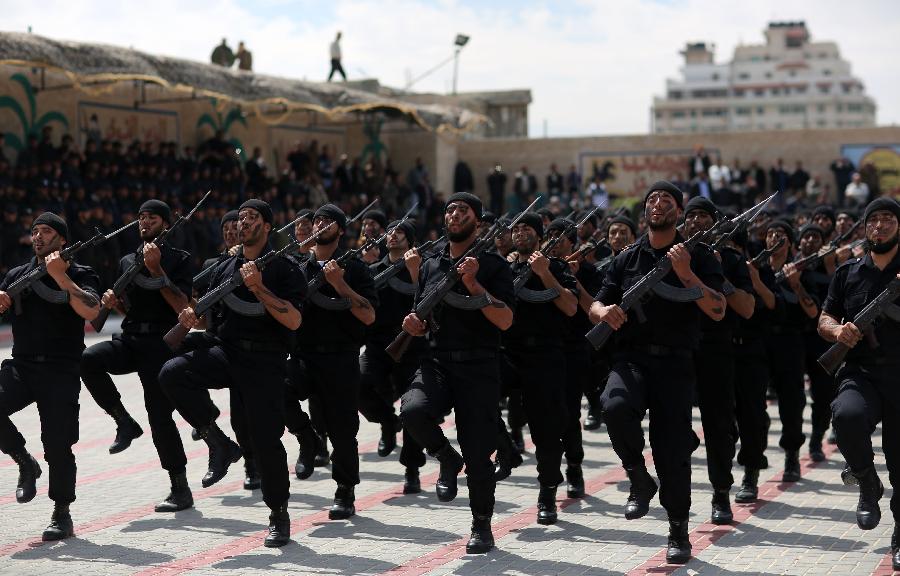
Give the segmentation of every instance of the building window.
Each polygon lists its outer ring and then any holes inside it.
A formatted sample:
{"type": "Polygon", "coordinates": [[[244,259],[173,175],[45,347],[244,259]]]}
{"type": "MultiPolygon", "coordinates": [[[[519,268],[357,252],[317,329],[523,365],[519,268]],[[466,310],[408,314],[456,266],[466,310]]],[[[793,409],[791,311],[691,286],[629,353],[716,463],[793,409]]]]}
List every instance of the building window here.
{"type": "Polygon", "coordinates": [[[826,111],[826,107],[824,104],[821,104],[817,105],[817,110],[819,113],[823,113],[826,111]]]}
{"type": "Polygon", "coordinates": [[[674,118],[684,118],[686,115],[684,111],[677,110],[679,111],[672,111],[671,113],[671,117],[674,118]]]}
{"type": "Polygon", "coordinates": [[[713,73],[712,76],[712,80],[718,80],[719,78],[719,74],[717,73],[713,73]]]}
{"type": "Polygon", "coordinates": [[[818,86],[820,94],[826,94],[830,93],[831,84],[821,84],[818,86]]]}
{"type": "Polygon", "coordinates": [[[766,72],[765,74],[765,78],[770,79],[772,78],[772,73],[770,72],[766,72]]]}
{"type": "Polygon", "coordinates": [[[794,88],[794,91],[798,94],[804,94],[808,91],[806,86],[798,86],[794,88]]]}
{"type": "Polygon", "coordinates": [[[764,107],[760,107],[757,107],[757,114],[759,115],[763,115],[765,110],[764,107]]]}
{"type": "Polygon", "coordinates": [[[847,111],[850,112],[859,113],[863,112],[863,105],[859,103],[848,103],[846,107],[847,111]]]}
{"type": "Polygon", "coordinates": [[[735,109],[735,114],[739,116],[743,116],[750,115],[751,113],[751,108],[747,107],[739,107],[735,109]]]}
{"type": "Polygon", "coordinates": [[[697,116],[696,110],[691,110],[690,112],[690,116],[693,118],[697,116]]]}
{"type": "Polygon", "coordinates": [[[776,96],[780,95],[780,89],[776,88],[772,88],[771,90],[771,94],[774,96],[776,96]]]}
{"type": "Polygon", "coordinates": [[[839,104],[836,104],[836,111],[840,113],[841,112],[843,112],[843,106],[841,103],[837,103],[839,104]]]}
{"type": "Polygon", "coordinates": [[[823,75],[826,76],[830,76],[831,74],[831,70],[829,69],[824,69],[823,71],[823,75]]]}
{"type": "Polygon", "coordinates": [[[745,93],[745,91],[741,89],[735,89],[734,92],[734,96],[737,97],[744,97],[745,93]]]}
{"type": "Polygon", "coordinates": [[[750,79],[750,74],[746,73],[740,73],[738,77],[739,77],[740,80],[746,80],[750,79]]]}
{"type": "Polygon", "coordinates": [[[756,89],[754,92],[755,96],[759,97],[763,97],[765,95],[765,91],[762,89],[756,89]]]}
{"type": "Polygon", "coordinates": [[[817,126],[820,127],[824,127],[828,124],[827,123],[824,119],[819,119],[817,122],[817,126]]]}
{"type": "Polygon", "coordinates": [[[845,85],[842,85],[842,90],[844,94],[848,94],[852,93],[852,85],[847,84],[843,84],[845,85]]]}
{"type": "Polygon", "coordinates": [[[791,77],[795,77],[796,76],[796,72],[795,70],[791,70],[789,73],[790,78],[791,77]]]}
{"type": "Polygon", "coordinates": [[[670,91],[668,95],[668,98],[673,100],[677,100],[682,98],[682,92],[680,91],[670,91]]]}

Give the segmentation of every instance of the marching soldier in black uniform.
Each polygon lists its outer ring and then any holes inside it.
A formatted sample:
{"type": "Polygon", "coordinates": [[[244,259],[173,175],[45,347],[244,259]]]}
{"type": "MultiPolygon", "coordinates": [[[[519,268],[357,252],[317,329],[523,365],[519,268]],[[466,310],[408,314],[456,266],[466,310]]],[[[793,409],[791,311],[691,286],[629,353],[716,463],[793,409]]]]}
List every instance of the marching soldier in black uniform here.
{"type": "MultiPolygon", "coordinates": [[[[375,209],[367,211],[363,217],[361,231],[364,238],[366,239],[379,237],[383,235],[387,226],[387,218],[383,211],[375,209]]],[[[388,249],[384,243],[380,243],[371,249],[366,251],[362,254],[361,259],[367,264],[373,264],[379,261],[387,255],[388,249]]]]}
{"type": "MultiPolygon", "coordinates": [[[[163,364],[173,356],[161,337],[177,322],[177,314],[188,305],[193,273],[190,254],[167,245],[158,246],[153,242],[170,225],[171,213],[168,205],[158,200],[148,200],[140,207],[138,215],[144,270],[135,278],[122,300],[117,298],[111,288],[101,298],[104,307],[118,310],[124,317],[121,334],[115,334],[112,340],[96,344],[84,351],[81,361],[81,377],[87,389],[99,406],[112,416],[117,425],[116,439],[109,449],[111,455],[125,450],[143,432],[123,406],[120,395],[110,376],[137,372],[144,391],[144,399],[154,443],[163,469],[168,472],[171,483],[170,494],[154,508],[158,512],[173,512],[192,507],[193,500],[186,476],[187,461],[182,441],[173,417],[174,407],[159,385],[158,376],[163,364]]],[[[137,253],[131,253],[120,259],[119,275],[133,265],[137,253]]]]}
{"type": "MultiPolygon", "coordinates": [[[[407,391],[418,368],[425,342],[418,338],[398,365],[384,351],[400,330],[403,319],[412,307],[422,258],[415,249],[416,229],[410,221],[395,222],[388,226],[386,245],[389,252],[382,260],[369,267],[375,277],[403,259],[405,266],[378,290],[378,305],[375,322],[367,334],[365,349],[359,359],[361,376],[359,406],[361,413],[370,421],[381,425],[381,438],[378,445],[378,456],[386,457],[396,448],[396,436],[399,424],[393,405],[396,399],[407,391]]],[[[400,461],[406,468],[403,492],[408,495],[421,492],[419,469],[426,463],[423,448],[417,444],[408,431],[404,430],[400,461]]]]}
{"type": "Polygon", "coordinates": [[[618,255],[610,266],[590,315],[593,323],[605,322],[616,332],[613,365],[602,397],[603,415],[614,448],[628,474],[632,487],[624,510],[626,519],[640,518],[648,512],[650,501],[657,491],[657,485],[646,469],[643,455],[644,439],[641,422],[646,411],[650,409],[650,438],[653,457],[662,486],[661,501],[668,514],[670,524],[667,562],[684,563],[690,559],[691,547],[687,534],[690,503],[690,454],[697,446],[697,438],[691,428],[691,392],[694,384],[693,351],[700,342],[700,311],[714,320],[721,320],[725,314],[726,300],[721,294],[723,279],[721,266],[708,247],[701,245],[688,252],[674,226],[683,211],[683,192],[671,183],[662,181],[650,187],[645,198],[645,213],[649,226],[648,233],[618,255]],[[664,280],[674,301],[665,301],[656,295],[642,305],[642,313],[626,315],[617,304],[628,287],[655,267],[664,256],[672,260],[672,269],[664,280]]]}
{"type": "Polygon", "coordinates": [[[778,398],[778,410],[782,425],[782,432],[779,444],[785,452],[783,482],[797,482],[800,478],[799,451],[806,439],[802,431],[803,410],[806,402],[804,387],[804,361],[805,355],[803,334],[810,321],[818,316],[818,307],[808,271],[801,272],[789,259],[793,252],[794,230],[788,222],[778,219],[768,223],[766,239],[769,248],[783,238],[786,242],[769,257],[769,265],[776,274],[783,271],[784,279],[778,283],[777,289],[781,291],[785,303],[784,312],[771,327],[771,336],[767,341],[767,357],[769,361],[770,379],[778,398]]]}
{"type": "Polygon", "coordinates": [[[539,251],[543,230],[542,218],[536,213],[528,211],[511,231],[516,258],[511,267],[514,280],[524,273],[531,277],[518,289],[516,308],[513,324],[502,336],[501,376],[504,387],[520,390],[526,419],[534,443],[540,489],[537,520],[541,524],[553,524],[557,522],[556,491],[563,479],[560,470],[563,448],[562,439],[566,424],[565,387],[558,384],[567,381],[563,339],[569,328],[569,319],[577,312],[576,281],[563,260],[549,258],[539,251]]]}
{"type": "MultiPolygon", "coordinates": [[[[338,247],[347,223],[346,215],[336,206],[327,203],[315,212],[314,233],[333,223],[332,229],[317,238],[315,246],[300,268],[311,283],[321,273],[326,281],[319,290],[310,294],[304,309],[306,322],[299,331],[289,364],[289,370],[294,397],[288,399],[288,429],[295,433],[305,435],[310,419],[300,408],[299,399],[317,399],[321,404],[327,434],[332,443],[332,477],[337,485],[333,506],[328,513],[330,519],[347,519],[355,514],[355,487],[359,482],[359,461],[357,435],[359,426],[358,401],[360,380],[359,351],[365,340],[366,327],[375,323],[377,298],[372,275],[367,265],[357,258],[350,258],[340,266],[336,261],[344,252],[338,247]]],[[[305,444],[300,451],[304,457],[307,450],[305,444]]]]}
{"type": "MultiPolygon", "coordinates": [[[[284,392],[287,353],[293,332],[301,323],[300,305],[305,295],[306,284],[294,262],[286,258],[275,258],[260,272],[253,260],[270,251],[267,239],[272,226],[273,216],[269,204],[253,198],[244,202],[239,209],[239,227],[242,252],[217,265],[210,286],[217,286],[239,272],[244,283],[216,306],[219,342],[213,346],[188,352],[172,359],[163,366],[159,376],[160,383],[180,414],[196,429],[209,447],[209,468],[202,481],[204,488],[213,485],[224,477],[230,464],[241,458],[241,449],[216,425],[217,410],[210,400],[208,389],[230,387],[233,393],[240,393],[246,416],[249,434],[261,480],[263,499],[270,509],[269,532],[264,543],[268,547],[282,546],[289,541],[290,521],[287,509],[289,494],[289,480],[286,470],[286,453],[281,439],[284,429],[284,392]]],[[[179,315],[179,323],[193,329],[202,323],[188,306],[179,315]]]]}
{"type": "Polygon", "coordinates": [[[481,201],[473,194],[461,192],[450,195],[445,211],[444,222],[450,242],[447,248],[424,262],[420,271],[417,299],[437,285],[454,264],[462,277],[431,318],[421,319],[413,312],[403,320],[403,330],[414,336],[428,336],[429,347],[423,359],[420,374],[401,401],[401,417],[405,429],[440,462],[440,474],[436,486],[438,499],[445,502],[455,498],[457,491],[457,477],[465,464],[473,522],[471,536],[466,547],[467,553],[485,553],[494,546],[490,523],[494,505],[494,469],[490,457],[496,448],[497,407],[499,400],[499,356],[500,333],[512,326],[514,297],[511,272],[508,264],[498,254],[488,251],[478,257],[456,262],[475,241],[482,210],[481,201]],[[462,456],[451,446],[437,423],[452,407],[455,411],[456,424],[462,456]]]}
{"type": "Polygon", "coordinates": [[[0,314],[10,313],[13,336],[12,359],[3,361],[0,367],[0,449],[18,464],[20,470],[15,499],[21,503],[30,502],[36,495],[36,481],[42,474],[39,464],[27,450],[25,440],[9,416],[36,402],[40,417],[45,460],[49,466],[49,498],[55,502],[52,520],[41,538],[45,541],[62,539],[75,535],[68,505],[75,500],[76,464],[72,446],[78,441],[80,384],[78,365],[84,346],[84,322],[95,318],[99,311],[99,277],[91,268],[62,260],[59,253],[68,241],[68,229],[64,220],[47,211],[33,221],[31,236],[35,256],[30,262],[11,269],[0,282],[0,314]],[[13,282],[42,264],[46,265],[48,275],[34,282],[28,295],[20,294],[15,303],[6,290],[13,282]]]}
{"type": "MultiPolygon", "coordinates": [[[[722,248],[718,254],[726,282],[722,287],[728,306],[724,320],[716,321],[705,315],[701,317],[701,333],[700,346],[694,354],[698,401],[702,422],[707,455],[707,470],[713,490],[711,522],[715,524],[729,524],[733,519],[729,493],[734,481],[731,471],[738,434],[735,415],[735,392],[734,379],[735,361],[733,333],[739,319],[746,319],[752,316],[755,304],[749,272],[743,254],[731,245],[722,248]]],[[[685,236],[690,237],[699,232],[713,227],[720,212],[711,201],[698,195],[687,203],[685,215],[685,236]]]]}
{"type": "Polygon", "coordinates": [[[894,199],[881,197],[868,204],[864,218],[866,239],[870,252],[864,258],[854,258],[838,268],[829,290],[818,325],[819,334],[830,342],[839,342],[850,348],[843,365],[837,373],[838,391],[832,406],[833,424],[840,450],[848,463],[848,468],[843,475],[845,482],[859,485],[860,496],[857,508],[857,525],[864,530],[874,529],[879,523],[881,514],[878,502],[883,494],[883,485],[874,467],[874,457],[871,437],[878,423],[882,422],[882,446],[893,491],[890,505],[895,524],[891,545],[893,570],[900,570],[900,482],[900,391],[895,378],[900,364],[900,320],[896,301],[888,306],[885,316],[876,321],[870,333],[864,333],[852,322],[857,314],[890,283],[900,281],[900,255],[898,249],[900,206],[894,199]]]}

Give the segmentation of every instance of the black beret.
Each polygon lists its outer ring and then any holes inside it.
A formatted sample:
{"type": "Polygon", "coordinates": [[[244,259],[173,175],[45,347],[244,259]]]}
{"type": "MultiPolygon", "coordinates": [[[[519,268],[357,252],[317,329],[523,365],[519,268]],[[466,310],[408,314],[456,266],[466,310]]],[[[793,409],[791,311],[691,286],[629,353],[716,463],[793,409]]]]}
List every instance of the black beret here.
{"type": "Polygon", "coordinates": [[[387,218],[384,212],[376,209],[368,210],[363,217],[363,220],[368,219],[374,220],[376,222],[384,229],[387,225],[387,218]]]}
{"type": "Polygon", "coordinates": [[[390,230],[394,229],[395,227],[404,232],[406,238],[410,247],[415,244],[416,236],[416,230],[414,225],[409,219],[402,221],[396,220],[387,225],[387,229],[390,230]]]}
{"type": "Polygon", "coordinates": [[[535,212],[543,218],[548,218],[551,222],[554,220],[555,216],[549,208],[545,207],[537,210],[535,212]]]}
{"type": "Polygon", "coordinates": [[[836,211],[836,216],[845,215],[850,218],[855,222],[859,220],[859,213],[855,209],[849,208],[843,208],[836,211]]]}
{"type": "Polygon", "coordinates": [[[651,185],[647,191],[644,198],[644,204],[651,193],[655,191],[661,191],[666,192],[672,196],[680,208],[684,208],[683,199],[683,192],[676,186],[670,182],[662,180],[660,180],[651,185]]]}
{"type": "Polygon", "coordinates": [[[785,233],[789,241],[793,244],[794,238],[794,231],[793,227],[787,220],[781,219],[775,219],[768,223],[767,227],[767,231],[771,229],[778,228],[782,229],[785,233]]]}
{"type": "Polygon", "coordinates": [[[346,228],[347,222],[347,218],[344,212],[338,207],[333,204],[329,203],[318,208],[315,213],[314,217],[324,217],[334,221],[337,226],[342,230],[346,228]]]}
{"type": "Polygon", "coordinates": [[[145,212],[159,216],[167,223],[171,221],[171,208],[164,202],[157,199],[151,199],[144,202],[139,208],[138,213],[145,212]]]}
{"type": "Polygon", "coordinates": [[[306,208],[301,210],[296,214],[297,218],[303,219],[307,219],[313,222],[314,218],[314,212],[310,209],[306,208]]]}
{"type": "Polygon", "coordinates": [[[567,218],[560,217],[555,219],[547,226],[546,231],[548,235],[552,232],[557,232],[561,233],[571,226],[567,235],[569,239],[574,242],[577,236],[577,233],[574,221],[567,218]]]}
{"type": "Polygon", "coordinates": [[[483,216],[483,205],[478,196],[468,192],[456,192],[449,197],[447,201],[447,205],[454,202],[463,202],[470,206],[478,220],[481,220],[483,216]]]}
{"type": "Polygon", "coordinates": [[[825,237],[825,231],[821,227],[817,225],[812,223],[808,223],[801,228],[800,233],[801,238],[809,232],[813,232],[818,234],[823,240],[825,237]]]}
{"type": "Polygon", "coordinates": [[[536,212],[525,212],[518,221],[518,224],[524,224],[533,228],[539,237],[543,237],[544,233],[543,225],[543,221],[540,215],[536,212]]]}
{"type": "Polygon", "coordinates": [[[864,215],[864,222],[867,221],[871,214],[877,211],[887,210],[893,213],[900,221],[900,205],[897,201],[890,197],[882,196],[872,201],[866,208],[864,215]]]}
{"type": "Polygon", "coordinates": [[[59,235],[68,240],[68,227],[65,221],[59,216],[51,212],[44,212],[34,219],[32,226],[32,230],[38,225],[45,225],[55,230],[59,235]]]}
{"type": "Polygon", "coordinates": [[[697,196],[690,199],[685,208],[685,214],[693,210],[701,210],[706,212],[715,218],[719,212],[715,204],[708,199],[701,196],[697,196]]]}
{"type": "Polygon", "coordinates": [[[632,219],[627,216],[623,215],[615,216],[610,222],[610,228],[614,224],[623,224],[629,227],[633,235],[637,237],[637,228],[635,224],[632,219]]]}
{"type": "Polygon", "coordinates": [[[830,219],[832,223],[836,223],[836,215],[835,211],[831,206],[827,205],[819,205],[814,209],[813,214],[813,219],[818,215],[822,214],[826,216],[830,219]]]}
{"type": "Polygon", "coordinates": [[[249,199],[240,205],[239,210],[242,210],[246,208],[250,208],[256,210],[261,216],[266,223],[272,224],[273,220],[273,213],[269,204],[262,200],[258,199],[249,199]]]}
{"type": "Polygon", "coordinates": [[[224,227],[225,223],[232,221],[237,222],[239,218],[239,210],[230,210],[224,215],[221,220],[220,227],[224,227]]]}

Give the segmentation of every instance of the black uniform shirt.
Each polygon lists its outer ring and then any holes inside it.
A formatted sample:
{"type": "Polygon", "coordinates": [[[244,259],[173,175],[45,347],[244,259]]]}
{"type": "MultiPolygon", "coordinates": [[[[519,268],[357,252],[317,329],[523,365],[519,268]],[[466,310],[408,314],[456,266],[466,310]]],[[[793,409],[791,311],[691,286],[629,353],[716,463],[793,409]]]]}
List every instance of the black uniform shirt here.
{"type": "MultiPolygon", "coordinates": [[[[441,302],[432,313],[437,326],[431,323],[431,330],[428,336],[430,345],[436,350],[467,350],[480,348],[497,349],[500,344],[500,329],[487,319],[481,310],[462,310],[441,302]]],[[[515,309],[515,297],[513,289],[513,277],[507,261],[495,252],[485,252],[478,257],[479,269],[476,275],[476,279],[492,297],[502,301],[511,308],[515,309]]],[[[431,290],[443,279],[453,263],[449,253],[449,246],[440,252],[430,257],[423,262],[420,272],[416,303],[420,300],[424,293],[431,290]]],[[[466,296],[470,295],[460,280],[453,288],[453,291],[466,296]]]]}
{"type": "MultiPolygon", "coordinates": [[[[386,283],[378,292],[378,302],[375,322],[369,328],[367,343],[383,348],[393,340],[400,332],[403,319],[413,309],[414,294],[403,294],[386,283]]],[[[373,277],[393,266],[387,255],[383,259],[369,266],[373,277]]],[[[411,278],[409,272],[405,265],[400,264],[401,268],[394,278],[405,283],[411,283],[411,278]]]]}
{"type": "MultiPolygon", "coordinates": [[[[84,319],[76,313],[68,302],[57,304],[49,303],[29,290],[21,296],[21,314],[15,313],[15,302],[6,315],[12,323],[13,340],[12,357],[43,356],[78,361],[84,348],[84,319]]],[[[100,282],[97,273],[89,267],[70,262],[67,273],[74,283],[87,293],[99,299],[100,282]]],[[[38,266],[37,259],[33,256],[30,262],[11,269],[0,283],[0,291],[5,291],[7,287],[19,278],[38,266]]],[[[47,274],[39,281],[53,290],[59,290],[59,285],[47,274]]]]}
{"type": "MultiPolygon", "coordinates": [[[[721,263],[725,279],[736,289],[742,290],[750,294],[754,294],[749,271],[744,256],[738,251],[730,247],[726,247],[720,250],[721,263]]],[[[734,310],[729,307],[726,310],[725,318],[720,321],[714,321],[705,314],[701,314],[701,325],[704,338],[730,338],[737,327],[740,317],[734,310]]]]}
{"type": "Polygon", "coordinates": [[[760,281],[773,293],[775,300],[775,309],[768,309],[760,296],[757,295],[753,314],[750,319],[739,318],[735,328],[735,335],[747,341],[756,341],[764,339],[770,334],[771,327],[778,319],[783,317],[785,304],[783,295],[776,282],[774,273],[769,266],[764,266],[759,269],[760,281]]]}
{"type": "MultiPolygon", "coordinates": [[[[634,310],[629,312],[627,321],[616,333],[616,345],[619,350],[627,351],[630,345],[660,345],[676,348],[696,348],[699,343],[701,311],[695,302],[682,303],[667,301],[652,294],[642,305],[647,322],[639,322],[638,316],[634,310]]],[[[625,291],[655,267],[673,245],[685,240],[678,234],[671,245],[657,250],[650,245],[649,235],[643,235],[633,244],[618,254],[607,270],[603,284],[595,299],[606,305],[619,304],[625,291]]],[[[695,247],[691,254],[691,268],[703,284],[713,290],[721,292],[724,279],[721,266],[709,247],[701,244],[695,247]]],[[[662,281],[675,287],[684,287],[672,269],[662,281]]]]}
{"type": "MultiPolygon", "coordinates": [[[[174,326],[178,321],[178,314],[166,301],[158,290],[148,290],[140,287],[133,281],[125,293],[128,305],[126,316],[122,324],[124,333],[129,333],[129,326],[138,323],[152,323],[164,327],[174,326]]],[[[161,255],[161,267],[173,285],[177,287],[185,296],[190,297],[194,269],[188,252],[164,244],[160,247],[161,255]]],[[[136,251],[122,257],[119,264],[119,275],[123,274],[132,264],[136,256],[136,251]]],[[[145,266],[140,275],[147,279],[153,279],[145,266]]]]}
{"type": "MultiPolygon", "coordinates": [[[[267,311],[261,316],[247,316],[239,314],[220,301],[209,312],[213,313],[216,319],[218,336],[227,344],[236,345],[239,340],[255,342],[277,351],[287,353],[293,340],[293,332],[279,322],[267,311]]],[[[294,261],[285,257],[278,257],[268,263],[262,271],[262,281],[266,288],[278,297],[287,301],[300,310],[306,295],[306,285],[302,274],[294,261]]],[[[240,275],[239,268],[248,261],[242,253],[231,257],[218,264],[210,280],[210,289],[213,289],[236,274],[240,275]]],[[[232,294],[241,300],[252,303],[259,301],[245,285],[241,284],[232,294]]],[[[304,314],[303,323],[307,321],[304,314]]],[[[264,249],[263,254],[270,250],[264,249]]]]}
{"type": "MultiPolygon", "coordinates": [[[[780,332],[796,334],[801,334],[810,330],[813,319],[809,318],[803,310],[798,300],[799,296],[794,293],[787,280],[785,279],[777,283],[777,291],[781,292],[784,299],[784,306],[774,318],[775,325],[773,332],[780,332]]],[[[806,292],[816,305],[820,304],[810,271],[805,270],[800,273],[800,282],[806,292]]]]}
{"type": "MultiPolygon", "coordinates": [[[[515,347],[525,345],[529,342],[535,344],[562,346],[563,340],[569,330],[568,319],[552,301],[541,303],[530,303],[518,298],[512,326],[502,335],[503,345],[515,347]]],[[[549,271],[564,289],[577,293],[576,281],[565,262],[556,258],[550,258],[549,271]]],[[[540,291],[546,289],[543,283],[535,274],[531,274],[524,288],[540,291]]],[[[514,262],[509,265],[514,279],[530,267],[527,262],[514,262]]]]}
{"type": "MultiPolygon", "coordinates": [[[[587,313],[583,310],[579,304],[576,314],[568,319],[569,327],[569,332],[566,338],[568,342],[567,347],[575,343],[586,346],[589,344],[584,336],[593,326],[588,317],[587,313]]],[[[596,294],[600,289],[602,285],[604,274],[596,265],[582,262],[575,274],[576,279],[587,294],[592,295],[596,294]]]]}
{"type": "MultiPolygon", "coordinates": [[[[822,307],[823,311],[843,322],[849,322],[892,281],[900,270],[900,253],[898,253],[884,270],[879,270],[875,265],[870,254],[862,258],[851,258],[837,269],[830,285],[828,295],[822,307]]],[[[875,359],[880,361],[900,364],[900,324],[883,316],[874,321],[873,331],[878,347],[873,349],[870,337],[865,337],[847,353],[846,362],[854,364],[864,364],[875,359]]],[[[900,303],[900,298],[893,303],[900,303]]]]}
{"type": "MultiPolygon", "coordinates": [[[[318,348],[336,351],[358,350],[365,342],[367,327],[353,315],[350,310],[327,310],[318,306],[310,299],[304,306],[304,322],[297,334],[297,345],[301,351],[305,349],[312,351],[318,348]]],[[[378,303],[378,296],[369,266],[354,256],[346,261],[344,267],[344,280],[352,290],[367,300],[377,311],[378,303]]],[[[313,252],[303,259],[301,269],[311,283],[322,272],[322,268],[316,260],[313,252]]],[[[319,291],[321,295],[331,298],[340,298],[330,283],[324,281],[319,291]]],[[[332,256],[336,260],[345,251],[339,248],[332,256]]]]}

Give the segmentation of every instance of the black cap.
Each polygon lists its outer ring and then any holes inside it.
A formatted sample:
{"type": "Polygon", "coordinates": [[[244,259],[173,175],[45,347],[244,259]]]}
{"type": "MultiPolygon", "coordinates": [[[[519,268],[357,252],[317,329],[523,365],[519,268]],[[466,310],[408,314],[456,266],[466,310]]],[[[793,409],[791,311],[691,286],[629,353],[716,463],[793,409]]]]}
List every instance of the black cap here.
{"type": "Polygon", "coordinates": [[[877,211],[881,211],[886,210],[892,212],[900,221],[900,205],[897,201],[890,197],[882,196],[872,201],[866,208],[864,216],[864,222],[867,221],[871,214],[877,211]]]}
{"type": "Polygon", "coordinates": [[[481,220],[483,216],[483,205],[479,197],[469,192],[456,192],[449,197],[447,201],[447,205],[454,202],[463,202],[470,206],[478,220],[481,220]]]}
{"type": "Polygon", "coordinates": [[[708,213],[715,219],[719,211],[713,202],[708,199],[701,196],[697,196],[690,199],[685,208],[685,215],[693,210],[702,210],[708,213]]]}
{"type": "Polygon", "coordinates": [[[814,209],[812,217],[814,218],[818,215],[822,214],[829,218],[833,225],[836,221],[836,215],[835,211],[831,206],[827,205],[819,205],[814,209]]]}
{"type": "Polygon", "coordinates": [[[345,229],[347,224],[347,218],[344,212],[334,204],[328,203],[318,208],[315,213],[314,217],[318,217],[321,216],[333,220],[340,229],[345,229]]]}
{"type": "Polygon", "coordinates": [[[524,224],[533,228],[536,232],[538,237],[543,237],[544,234],[543,221],[540,215],[536,212],[525,212],[518,221],[518,224],[524,224]]]}
{"type": "Polygon", "coordinates": [[[248,208],[256,210],[261,216],[266,223],[272,224],[273,220],[273,213],[269,204],[262,200],[258,199],[249,199],[240,205],[239,211],[248,208]]]}
{"type": "Polygon", "coordinates": [[[560,217],[555,219],[547,226],[546,231],[548,235],[552,232],[556,232],[563,233],[567,228],[571,227],[567,235],[568,239],[573,242],[577,239],[577,233],[574,221],[567,218],[560,217]]]}
{"type": "Polygon", "coordinates": [[[661,191],[666,192],[671,195],[681,209],[684,207],[683,198],[683,192],[676,186],[670,182],[662,180],[660,180],[651,185],[647,191],[644,198],[644,204],[651,193],[655,191],[661,191]]]}
{"type": "Polygon", "coordinates": [[[232,221],[236,222],[238,221],[239,211],[237,210],[230,210],[224,215],[221,220],[220,227],[224,227],[225,223],[232,221]]]}
{"type": "Polygon", "coordinates": [[[307,219],[313,222],[314,218],[314,213],[311,209],[305,208],[297,212],[296,217],[302,219],[307,219]]]}
{"type": "Polygon", "coordinates": [[[386,226],[387,229],[392,229],[395,227],[404,232],[406,238],[410,247],[411,246],[415,245],[416,237],[416,230],[414,224],[408,219],[403,221],[395,220],[386,226]]]}
{"type": "Polygon", "coordinates": [[[32,230],[38,225],[45,225],[55,230],[59,235],[68,240],[68,227],[65,221],[59,216],[51,212],[44,212],[34,219],[32,226],[32,230]]]}
{"type": "Polygon", "coordinates": [[[794,243],[794,229],[792,225],[786,220],[782,219],[775,219],[768,223],[767,227],[767,231],[771,229],[778,228],[782,229],[785,233],[790,243],[794,243]]]}
{"type": "Polygon", "coordinates": [[[802,227],[800,231],[800,238],[802,238],[809,232],[813,232],[818,234],[824,241],[825,235],[825,231],[819,226],[815,224],[810,222],[802,227]]]}
{"type": "Polygon", "coordinates": [[[610,228],[614,224],[623,224],[629,227],[633,235],[637,237],[637,228],[635,224],[632,219],[628,217],[623,214],[615,217],[610,222],[610,228]]]}
{"type": "Polygon", "coordinates": [[[171,220],[171,208],[164,202],[157,199],[151,199],[144,202],[139,208],[138,213],[145,212],[161,217],[165,222],[169,223],[171,220]]]}
{"type": "Polygon", "coordinates": [[[367,211],[363,217],[363,220],[368,219],[373,220],[379,224],[382,229],[387,228],[387,217],[383,211],[375,209],[367,211]]]}

